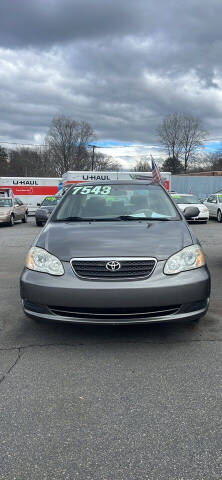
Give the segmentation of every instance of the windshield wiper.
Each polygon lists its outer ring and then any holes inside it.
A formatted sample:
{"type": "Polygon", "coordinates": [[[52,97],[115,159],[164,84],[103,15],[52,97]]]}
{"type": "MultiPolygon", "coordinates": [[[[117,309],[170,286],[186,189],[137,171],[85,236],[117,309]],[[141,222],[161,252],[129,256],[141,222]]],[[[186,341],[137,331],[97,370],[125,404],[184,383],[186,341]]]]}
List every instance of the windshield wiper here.
{"type": "Polygon", "coordinates": [[[166,217],[148,217],[140,216],[142,217],[130,215],[119,215],[121,216],[111,218],[106,220],[139,220],[143,220],[147,221],[147,220],[151,221],[152,220],[168,221],[172,220],[166,217]]]}
{"type": "Polygon", "coordinates": [[[72,216],[59,219],[56,219],[55,222],[74,222],[83,221],[87,222],[114,221],[122,221],[120,220],[127,221],[139,221],[143,220],[148,221],[146,220],[153,221],[168,221],[172,220],[166,217],[139,217],[131,215],[121,215],[116,217],[100,218],[85,218],[77,216],[72,216]]]}
{"type": "Polygon", "coordinates": [[[57,219],[54,221],[59,222],[76,222],[81,221],[90,222],[94,222],[105,221],[114,220],[117,218],[93,218],[85,217],[73,216],[69,216],[71,217],[60,218],[62,219],[57,219]]]}
{"type": "Polygon", "coordinates": [[[68,221],[72,222],[73,220],[73,222],[78,221],[90,221],[94,219],[89,218],[85,218],[77,216],[69,216],[71,217],[60,218],[62,219],[57,219],[54,221],[59,222],[64,222],[68,221]]]}

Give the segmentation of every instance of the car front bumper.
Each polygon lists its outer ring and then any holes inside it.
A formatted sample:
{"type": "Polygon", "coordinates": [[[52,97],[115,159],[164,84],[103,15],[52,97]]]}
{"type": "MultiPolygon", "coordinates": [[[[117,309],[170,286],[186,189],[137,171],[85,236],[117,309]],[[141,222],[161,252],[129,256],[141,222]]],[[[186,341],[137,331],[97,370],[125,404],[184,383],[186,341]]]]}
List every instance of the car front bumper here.
{"type": "Polygon", "coordinates": [[[46,223],[50,215],[47,216],[47,217],[43,215],[35,213],[35,218],[37,222],[41,222],[46,223]]]}
{"type": "Polygon", "coordinates": [[[170,321],[199,318],[205,314],[208,308],[210,292],[210,276],[206,266],[199,269],[170,276],[164,275],[163,270],[165,262],[158,262],[153,273],[149,278],[141,280],[113,281],[83,280],[75,276],[68,262],[64,262],[65,275],[58,277],[54,277],[50,275],[24,269],[22,274],[20,287],[24,310],[27,315],[33,318],[76,323],[111,324],[128,324],[170,321]]]}
{"type": "Polygon", "coordinates": [[[200,212],[198,216],[194,218],[193,217],[190,221],[200,222],[205,221],[205,222],[209,220],[209,212],[200,212]]]}
{"type": "Polygon", "coordinates": [[[0,219],[0,223],[8,223],[10,220],[10,215],[6,215],[2,216],[1,214],[0,219]]]}

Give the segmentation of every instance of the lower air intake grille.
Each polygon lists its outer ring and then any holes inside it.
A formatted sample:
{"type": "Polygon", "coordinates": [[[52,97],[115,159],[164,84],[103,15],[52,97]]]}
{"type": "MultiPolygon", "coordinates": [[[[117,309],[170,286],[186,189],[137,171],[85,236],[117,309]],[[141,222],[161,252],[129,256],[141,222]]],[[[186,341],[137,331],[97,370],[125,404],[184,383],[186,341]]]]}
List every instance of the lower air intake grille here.
{"type": "Polygon", "coordinates": [[[95,279],[110,279],[114,280],[127,279],[146,278],[150,276],[154,269],[156,264],[156,260],[152,258],[133,258],[127,259],[123,258],[103,259],[105,258],[97,259],[81,259],[77,258],[71,260],[71,265],[75,274],[80,278],[95,279]]]}
{"type": "Polygon", "coordinates": [[[170,305],[172,306],[150,307],[124,308],[103,308],[99,309],[93,308],[79,308],[71,307],[49,306],[49,309],[54,315],[72,318],[88,319],[95,320],[123,320],[121,321],[127,320],[140,319],[152,317],[153,318],[158,317],[162,317],[175,314],[180,310],[181,305],[170,305]]]}

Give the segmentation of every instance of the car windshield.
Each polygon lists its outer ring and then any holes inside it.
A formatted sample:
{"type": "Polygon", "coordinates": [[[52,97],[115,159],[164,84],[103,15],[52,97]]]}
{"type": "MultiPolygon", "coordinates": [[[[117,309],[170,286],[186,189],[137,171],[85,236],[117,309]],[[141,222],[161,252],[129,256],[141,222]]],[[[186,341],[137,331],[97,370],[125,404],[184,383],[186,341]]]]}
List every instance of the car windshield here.
{"type": "Polygon", "coordinates": [[[200,204],[200,200],[196,197],[193,195],[172,195],[173,200],[178,204],[200,204]]]}
{"type": "Polygon", "coordinates": [[[12,206],[12,199],[6,198],[0,198],[0,207],[8,207],[12,206]]]}
{"type": "Polygon", "coordinates": [[[178,220],[180,218],[173,204],[163,188],[158,185],[138,184],[101,184],[75,186],[71,188],[69,192],[60,203],[60,207],[54,214],[51,221],[74,221],[93,220],[97,221],[126,220],[134,220],[138,219],[143,220],[149,219],[154,220],[178,220]]]}
{"type": "Polygon", "coordinates": [[[42,206],[54,206],[58,203],[59,199],[54,197],[55,196],[50,196],[52,197],[46,197],[43,201],[41,205],[42,206]]]}

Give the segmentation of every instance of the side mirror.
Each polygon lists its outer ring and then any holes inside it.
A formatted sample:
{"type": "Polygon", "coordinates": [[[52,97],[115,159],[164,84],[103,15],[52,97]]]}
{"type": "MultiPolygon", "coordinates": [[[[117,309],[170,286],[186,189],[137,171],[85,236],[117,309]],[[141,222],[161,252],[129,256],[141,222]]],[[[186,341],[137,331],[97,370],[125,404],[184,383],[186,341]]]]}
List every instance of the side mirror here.
{"type": "Polygon", "coordinates": [[[42,205],[39,203],[37,203],[38,208],[40,206],[42,205]]]}
{"type": "Polygon", "coordinates": [[[191,220],[193,218],[198,217],[198,216],[200,212],[198,208],[196,207],[187,207],[184,211],[184,216],[186,220],[191,220]]]}

